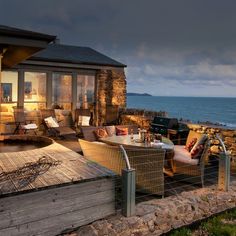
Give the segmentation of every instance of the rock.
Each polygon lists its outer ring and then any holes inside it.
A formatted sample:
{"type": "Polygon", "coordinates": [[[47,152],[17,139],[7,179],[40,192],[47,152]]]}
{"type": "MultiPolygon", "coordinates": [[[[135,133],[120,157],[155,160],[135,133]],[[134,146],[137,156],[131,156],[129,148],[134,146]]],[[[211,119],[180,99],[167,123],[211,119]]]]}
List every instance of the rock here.
{"type": "Polygon", "coordinates": [[[132,228],[136,228],[136,229],[140,228],[143,224],[143,222],[141,218],[134,216],[135,217],[131,217],[127,218],[126,222],[127,221],[129,227],[132,228]]]}
{"type": "Polygon", "coordinates": [[[108,231],[109,225],[106,220],[102,221],[99,221],[95,222],[92,224],[94,228],[98,231],[98,234],[99,236],[103,235],[107,235],[108,233],[108,231]]]}
{"type": "Polygon", "coordinates": [[[216,139],[212,140],[211,139],[211,144],[214,145],[219,145],[220,143],[220,141],[216,139]]]}
{"type": "Polygon", "coordinates": [[[210,147],[210,151],[215,154],[219,154],[220,153],[219,146],[215,145],[214,145],[210,147]]]}
{"type": "Polygon", "coordinates": [[[149,220],[147,224],[150,232],[154,232],[155,230],[154,222],[155,221],[151,220],[150,221],[149,220]]]}
{"type": "Polygon", "coordinates": [[[156,207],[157,206],[149,205],[145,204],[147,205],[142,204],[144,205],[139,205],[136,209],[136,215],[138,216],[142,216],[152,212],[155,211],[156,207]]]}
{"type": "Polygon", "coordinates": [[[225,137],[225,142],[230,143],[235,143],[236,142],[236,138],[234,137],[225,137]]]}
{"type": "Polygon", "coordinates": [[[112,225],[112,229],[117,233],[121,233],[127,230],[128,228],[129,230],[129,228],[127,223],[123,221],[124,222],[120,221],[114,221],[112,225]]]}
{"type": "Polygon", "coordinates": [[[80,236],[86,236],[84,235],[89,236],[98,236],[98,234],[94,227],[91,225],[87,225],[89,226],[84,226],[80,228],[77,232],[77,235],[80,236]]]}
{"type": "Polygon", "coordinates": [[[234,137],[235,133],[234,135],[234,131],[223,131],[221,132],[224,137],[234,137]]]}

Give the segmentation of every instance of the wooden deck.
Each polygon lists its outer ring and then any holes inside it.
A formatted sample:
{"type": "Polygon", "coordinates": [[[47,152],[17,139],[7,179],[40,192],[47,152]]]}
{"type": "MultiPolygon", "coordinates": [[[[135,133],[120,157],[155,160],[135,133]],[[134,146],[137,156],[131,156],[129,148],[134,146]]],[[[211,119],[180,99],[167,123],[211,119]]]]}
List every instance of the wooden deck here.
{"type": "Polygon", "coordinates": [[[0,218],[2,219],[0,223],[0,235],[55,235],[66,229],[80,226],[115,213],[115,196],[114,191],[115,187],[111,172],[93,163],[89,163],[79,154],[57,143],[54,143],[46,147],[28,151],[7,153],[0,153],[0,218]]]}

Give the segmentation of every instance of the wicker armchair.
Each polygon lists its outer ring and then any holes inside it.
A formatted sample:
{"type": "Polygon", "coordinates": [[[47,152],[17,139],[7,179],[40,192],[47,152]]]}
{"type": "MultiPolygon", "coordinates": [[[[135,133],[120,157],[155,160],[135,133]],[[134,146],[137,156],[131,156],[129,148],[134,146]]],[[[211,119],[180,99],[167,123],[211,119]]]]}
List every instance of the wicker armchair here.
{"type": "MultiPolygon", "coordinates": [[[[130,161],[130,163],[132,168],[136,169],[136,190],[140,192],[150,193],[160,195],[164,195],[164,177],[163,170],[164,164],[165,150],[159,149],[138,148],[140,149],[125,148],[130,161]]],[[[120,176],[122,171],[125,167],[125,162],[122,154],[119,147],[115,146],[110,146],[103,143],[91,142],[79,139],[79,142],[84,155],[88,159],[97,163],[111,170],[120,176]]]]}
{"type": "MultiPolygon", "coordinates": [[[[210,148],[209,140],[207,139],[204,144],[204,148],[201,154],[201,156],[197,159],[192,159],[190,154],[184,147],[184,145],[175,145],[174,150],[175,153],[173,158],[172,167],[174,173],[174,177],[184,181],[196,184],[201,184],[203,188],[204,186],[204,180],[205,164],[206,164],[208,160],[209,146],[210,148]]],[[[191,139],[195,137],[195,138],[199,139],[201,138],[203,134],[197,133],[193,131],[190,131],[186,143],[190,142],[191,139]]]]}

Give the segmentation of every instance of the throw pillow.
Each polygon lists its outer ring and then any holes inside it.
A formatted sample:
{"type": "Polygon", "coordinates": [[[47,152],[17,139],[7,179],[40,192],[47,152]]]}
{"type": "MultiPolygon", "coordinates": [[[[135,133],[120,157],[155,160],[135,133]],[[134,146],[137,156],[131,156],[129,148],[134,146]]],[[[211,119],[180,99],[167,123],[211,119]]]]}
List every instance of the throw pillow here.
{"type": "Polygon", "coordinates": [[[191,157],[192,159],[196,159],[200,158],[204,148],[203,144],[199,144],[199,145],[192,149],[191,153],[191,157]]]}
{"type": "Polygon", "coordinates": [[[128,135],[128,128],[122,128],[116,127],[116,134],[117,136],[128,135]]]}
{"type": "Polygon", "coordinates": [[[90,116],[79,116],[78,121],[78,125],[81,126],[79,125],[84,126],[89,126],[90,124],[90,116]]]}
{"type": "Polygon", "coordinates": [[[201,145],[205,145],[204,144],[207,139],[207,135],[203,134],[194,145],[191,151],[190,152],[191,154],[193,149],[194,150],[197,146],[201,145]]]}
{"type": "Polygon", "coordinates": [[[197,138],[193,138],[189,143],[185,145],[185,149],[189,152],[191,151],[197,141],[197,138]]]}
{"type": "Polygon", "coordinates": [[[116,129],[114,125],[110,126],[106,126],[105,128],[109,136],[113,136],[116,135],[116,129]]]}
{"type": "Polygon", "coordinates": [[[44,119],[44,120],[48,128],[58,128],[59,126],[59,125],[56,119],[51,116],[44,119]]]}
{"type": "Polygon", "coordinates": [[[108,135],[105,128],[98,128],[98,129],[94,131],[95,136],[99,139],[102,138],[108,137],[108,135]]]}

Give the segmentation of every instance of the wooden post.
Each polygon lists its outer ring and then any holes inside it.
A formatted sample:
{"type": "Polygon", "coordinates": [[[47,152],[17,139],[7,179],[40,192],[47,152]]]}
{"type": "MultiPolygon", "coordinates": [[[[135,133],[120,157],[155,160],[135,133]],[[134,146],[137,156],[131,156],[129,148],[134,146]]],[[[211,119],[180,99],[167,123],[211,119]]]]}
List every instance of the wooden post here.
{"type": "Polygon", "coordinates": [[[227,152],[222,152],[221,154],[220,152],[219,165],[218,182],[218,189],[220,190],[227,191],[229,190],[230,178],[230,158],[227,152]]]}

